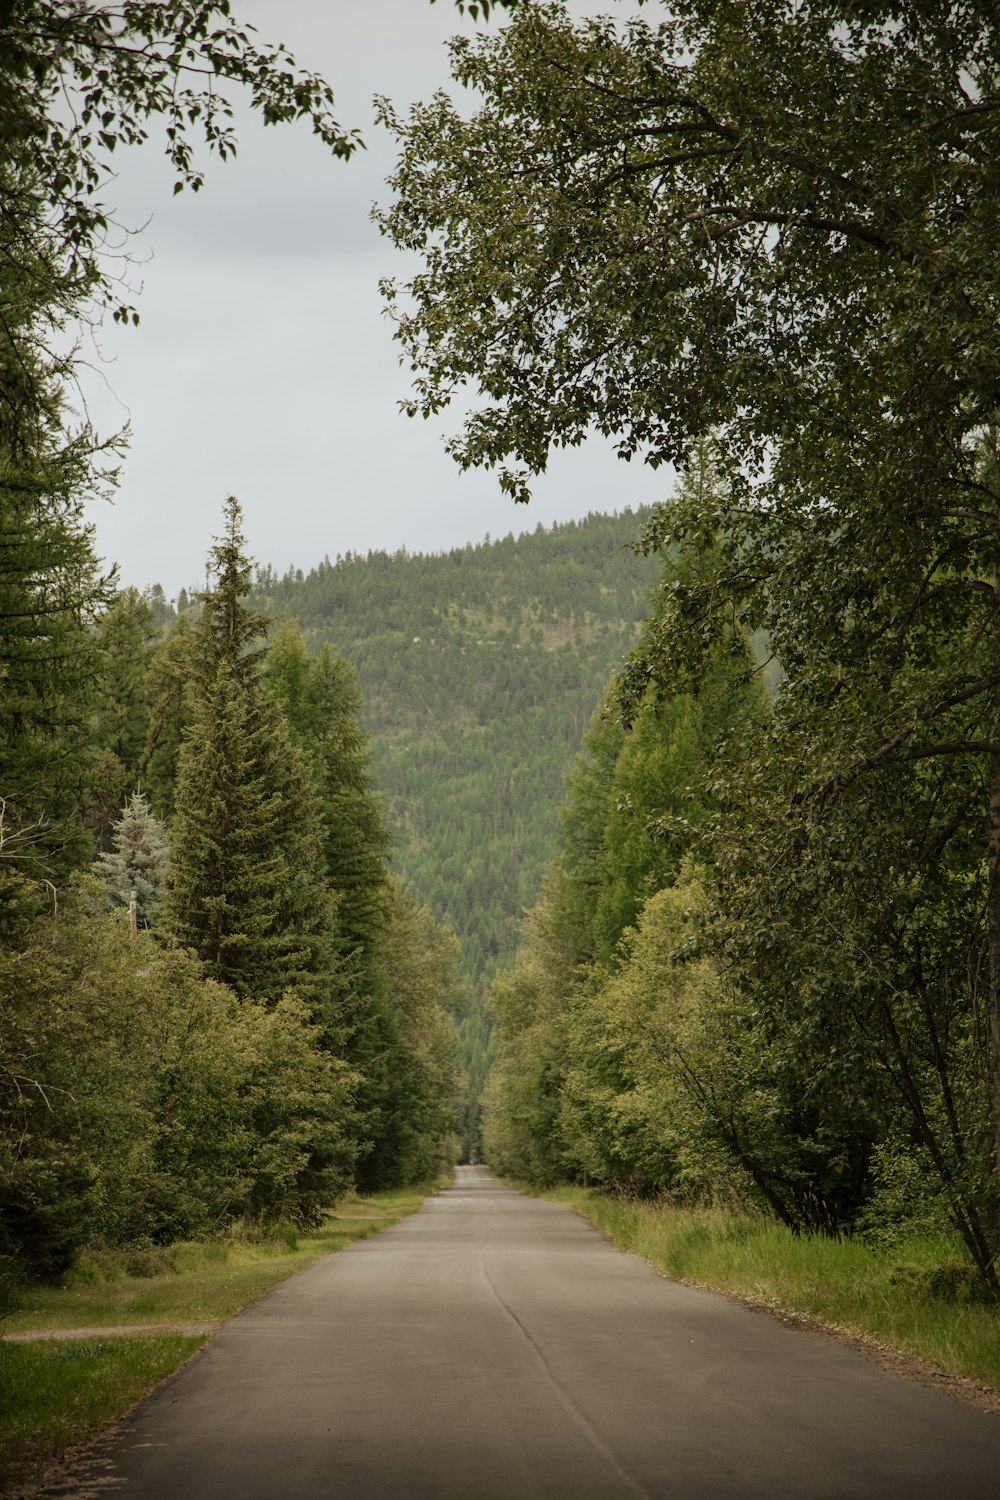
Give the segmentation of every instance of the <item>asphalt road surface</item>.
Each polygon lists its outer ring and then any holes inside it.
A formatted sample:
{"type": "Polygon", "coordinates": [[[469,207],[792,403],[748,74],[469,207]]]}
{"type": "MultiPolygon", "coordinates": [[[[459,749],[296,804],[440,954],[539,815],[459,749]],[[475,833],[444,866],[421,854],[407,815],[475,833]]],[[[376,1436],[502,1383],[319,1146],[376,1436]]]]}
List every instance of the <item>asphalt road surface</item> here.
{"type": "Polygon", "coordinates": [[[471,1500],[616,1500],[620,1497],[720,1500],[731,1497],[809,1500],[999,1500],[1000,1418],[899,1380],[828,1340],[789,1330],[767,1315],[661,1278],[639,1259],[622,1254],[571,1211],[507,1190],[481,1168],[461,1168],[455,1185],[399,1225],[322,1261],[232,1320],[198,1356],[138,1408],[74,1494],[121,1495],[127,1500],[471,1500]]]}

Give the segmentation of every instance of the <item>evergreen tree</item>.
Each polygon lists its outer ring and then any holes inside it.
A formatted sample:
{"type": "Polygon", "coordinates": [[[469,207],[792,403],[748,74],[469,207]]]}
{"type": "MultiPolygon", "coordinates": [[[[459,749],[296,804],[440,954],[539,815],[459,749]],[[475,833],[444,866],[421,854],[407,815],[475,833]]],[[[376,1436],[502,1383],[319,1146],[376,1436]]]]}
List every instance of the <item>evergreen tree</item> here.
{"type": "Polygon", "coordinates": [[[225,531],[209,554],[214,586],[203,596],[202,611],[192,636],[191,718],[181,745],[171,835],[173,857],[169,885],[169,925],[178,942],[199,954],[210,974],[238,992],[276,1000],[287,986],[298,986],[320,1012],[328,1002],[333,968],[333,907],[322,863],[319,806],[303,755],[291,742],[278,705],[262,686],[267,618],[246,604],[252,566],[245,553],[239,504],[231,497],[225,504],[225,531]]]}
{"type": "Polygon", "coordinates": [[[96,725],[96,736],[100,743],[114,754],[132,781],[139,775],[148,730],[149,710],[149,659],[157,634],[154,611],[147,599],[134,587],[118,592],[98,622],[97,637],[101,660],[100,695],[96,725]]]}
{"type": "MultiPolygon", "coordinates": [[[[80,353],[72,328],[110,313],[119,321],[139,319],[121,300],[120,255],[107,262],[109,156],[116,146],[145,141],[154,122],[162,121],[177,186],[200,187],[204,175],[193,154],[193,134],[224,158],[235,149],[225,83],[245,90],[270,124],[308,117],[332,153],[347,157],[356,143],[333,120],[331,90],[320,78],[300,72],[285,49],[257,46],[252,32],[231,20],[228,5],[155,3],[115,8],[22,0],[0,6],[0,201],[0,745],[0,865],[27,873],[38,891],[87,859],[89,841],[80,811],[90,783],[93,738],[86,718],[94,706],[98,656],[90,627],[111,591],[97,564],[83,505],[108,490],[120,442],[99,440],[86,424],[75,424],[64,395],[73,388],[80,353]]],[[[105,809],[123,790],[114,761],[106,758],[96,780],[105,809]]],[[[9,933],[14,896],[28,888],[0,879],[0,932],[9,933]]]]}
{"type": "Polygon", "coordinates": [[[153,807],[159,816],[168,820],[173,812],[181,744],[189,714],[188,685],[193,675],[196,646],[191,617],[185,613],[178,618],[174,631],[153,650],[148,667],[148,688],[149,711],[146,740],[141,759],[142,780],[150,796],[153,807]]]}
{"type": "Polygon", "coordinates": [[[172,624],[176,618],[177,612],[171,602],[166,596],[163,586],[158,582],[146,589],[143,596],[149,608],[154,629],[158,631],[172,624]]]}
{"type": "Polygon", "coordinates": [[[310,661],[298,623],[283,621],[267,656],[267,677],[280,703],[293,737],[309,757],[314,768],[322,810],[323,850],[327,878],[338,894],[338,924],[344,955],[353,957],[353,968],[362,975],[371,961],[372,946],[382,926],[388,899],[385,862],[391,843],[369,773],[370,754],[368,738],[360,726],[361,699],[352,668],[325,642],[318,656],[310,661]]]}
{"type": "Polygon", "coordinates": [[[347,1058],[360,1077],[355,1097],[361,1139],[355,1176],[361,1189],[375,1190],[407,1178],[399,1119],[404,1077],[411,1068],[399,995],[386,972],[384,935],[393,907],[384,862],[390,841],[368,776],[368,741],[358,723],[360,697],[350,667],[325,644],[317,658],[310,660],[297,622],[284,621],[266,657],[266,680],[282,710],[297,748],[307,760],[315,793],[324,875],[338,902],[336,948],[340,966],[339,1004],[330,1019],[347,1058]]]}
{"type": "Polygon", "coordinates": [[[394,882],[388,893],[386,917],[379,943],[380,967],[386,992],[391,998],[392,1051],[385,1061],[380,1135],[362,1164],[362,1179],[385,1186],[425,1181],[454,1161],[458,1095],[454,1017],[467,999],[460,975],[458,945],[454,935],[443,930],[408,890],[394,882]]]}
{"type": "Polygon", "coordinates": [[[98,621],[96,634],[99,669],[97,701],[93,724],[93,738],[96,748],[87,801],[87,823],[100,850],[109,848],[113,827],[129,790],[134,788],[138,778],[149,724],[149,657],[156,634],[153,611],[145,597],[132,587],[117,593],[98,621]]]}
{"type": "MultiPolygon", "coordinates": [[[[108,582],[100,574],[93,546],[93,530],[84,520],[86,470],[72,444],[60,452],[57,432],[41,421],[28,434],[9,431],[0,419],[0,822],[0,869],[15,869],[36,882],[59,881],[86,856],[89,841],[83,822],[83,808],[93,756],[90,715],[95,702],[99,660],[91,624],[108,597],[108,582]]],[[[0,881],[0,933],[4,930],[5,893],[13,889],[6,880],[0,881]]],[[[0,359],[0,379],[9,373],[0,359]]]]}
{"type": "Polygon", "coordinates": [[[134,891],[138,923],[148,926],[154,925],[165,888],[170,856],[165,825],[151,811],[144,793],[134,793],[114,827],[112,849],[99,855],[94,864],[94,872],[102,881],[114,905],[128,907],[134,891]]]}

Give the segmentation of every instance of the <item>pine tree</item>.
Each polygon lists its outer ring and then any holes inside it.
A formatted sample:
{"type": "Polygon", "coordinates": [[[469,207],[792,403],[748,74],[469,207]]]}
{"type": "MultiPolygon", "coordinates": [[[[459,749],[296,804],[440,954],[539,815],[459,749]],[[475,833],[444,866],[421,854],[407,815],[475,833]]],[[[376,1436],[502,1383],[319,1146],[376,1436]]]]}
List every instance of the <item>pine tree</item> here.
{"type": "Polygon", "coordinates": [[[97,623],[98,695],[92,733],[95,752],[86,805],[86,822],[100,851],[110,848],[114,825],[129,791],[136,787],[148,730],[150,701],[149,657],[156,634],[153,612],[147,600],[137,589],[130,588],[117,593],[97,623]]]}
{"type": "Polygon", "coordinates": [[[189,714],[187,701],[188,685],[194,673],[194,654],[196,649],[191,618],[186,614],[180,616],[172,633],[156,647],[149,662],[148,675],[149,711],[146,740],[141,760],[142,779],[157,814],[168,821],[173,812],[180,748],[189,714]]]}
{"type": "Polygon", "coordinates": [[[119,760],[130,778],[138,776],[148,730],[149,708],[149,658],[156,636],[154,612],[148,600],[133,587],[118,592],[98,623],[97,637],[101,656],[101,699],[98,712],[97,737],[119,760]]]}
{"type": "Polygon", "coordinates": [[[320,811],[318,822],[325,876],[337,897],[337,949],[342,987],[339,994],[336,1032],[349,1062],[358,1072],[361,1080],[355,1098],[362,1138],[356,1169],[358,1185],[372,1191],[397,1181],[400,1155],[396,1117],[403,1047],[401,1010],[385,970],[382,938],[392,906],[384,861],[390,841],[368,776],[368,741],[359,725],[360,698],[351,667],[325,644],[318,658],[310,661],[297,622],[284,622],[267,657],[267,677],[272,694],[280,703],[297,745],[308,759],[320,811]]]}
{"type": "Polygon", "coordinates": [[[80,503],[59,486],[68,485],[73,465],[46,459],[14,461],[4,452],[0,436],[0,866],[37,882],[58,881],[87,856],[88,843],[81,812],[92,754],[88,722],[94,699],[98,662],[90,624],[106,593],[80,503]]]}
{"type": "Polygon", "coordinates": [[[267,618],[245,604],[251,577],[238,503],[231,497],[225,505],[225,532],[209,553],[214,585],[205,595],[192,640],[191,716],[180,750],[171,838],[173,859],[169,884],[170,926],[176,940],[199,954],[211,975],[240,993],[276,1000],[287,987],[295,985],[319,1012],[328,1004],[333,978],[333,907],[322,864],[320,810],[303,755],[292,743],[278,705],[262,686],[267,618]]]}

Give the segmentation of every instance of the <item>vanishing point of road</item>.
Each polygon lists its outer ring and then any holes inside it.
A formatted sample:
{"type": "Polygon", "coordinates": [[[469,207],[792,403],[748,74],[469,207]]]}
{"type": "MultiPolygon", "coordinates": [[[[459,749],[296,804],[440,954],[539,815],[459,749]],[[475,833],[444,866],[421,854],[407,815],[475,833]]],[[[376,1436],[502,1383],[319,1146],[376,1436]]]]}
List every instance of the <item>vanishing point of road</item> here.
{"type": "Polygon", "coordinates": [[[847,1347],[787,1328],[768,1315],[661,1277],[638,1258],[618,1253],[604,1237],[566,1208],[530,1199],[500,1184],[482,1167],[459,1168],[456,1184],[395,1227],[328,1257],[232,1319],[204,1350],[135,1410],[112,1441],[100,1448],[75,1493],[138,1500],[572,1500],[666,1497],[676,1500],[999,1500],[1000,1418],[892,1376],[847,1347]]]}

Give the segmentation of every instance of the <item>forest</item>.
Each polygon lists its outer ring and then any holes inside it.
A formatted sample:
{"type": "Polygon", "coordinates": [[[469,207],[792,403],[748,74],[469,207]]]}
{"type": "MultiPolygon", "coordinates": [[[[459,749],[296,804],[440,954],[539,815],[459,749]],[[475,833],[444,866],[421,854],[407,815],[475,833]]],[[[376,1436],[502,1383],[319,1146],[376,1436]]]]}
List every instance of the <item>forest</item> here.
{"type": "Polygon", "coordinates": [[[388,866],[391,839],[374,791],[354,674],[329,647],[310,655],[291,623],[276,633],[251,598],[253,574],[238,501],[223,498],[203,591],[176,623],[160,592],[121,588],[98,560],[86,504],[113,491],[125,438],[101,439],[78,411],[79,346],[65,330],[138,318],[123,294],[119,254],[108,254],[110,153],[160,127],[177,189],[202,185],[193,136],[225,160],[235,145],[226,87],[245,90],[269,124],[305,118],[333,156],[349,157],[357,143],[334,119],[330,86],[231,18],[228,6],[95,7],[30,1],[0,14],[0,730],[0,1313],[34,1283],[57,1281],[89,1247],[114,1251],[238,1233],[251,1240],[316,1225],[345,1193],[429,1182],[455,1159],[459,1118],[455,1018],[465,1001],[456,943],[388,866]]]}
{"type": "Polygon", "coordinates": [[[455,925],[469,981],[478,984],[513,957],[516,930],[524,907],[532,904],[557,830],[556,811],[566,773],[598,697],[632,645],[658,570],[655,562],[629,549],[648,514],[626,510],[449,551],[441,555],[351,555],[277,579],[269,568],[258,569],[253,598],[269,616],[297,620],[310,653],[328,645],[352,664],[361,694],[361,721],[372,740],[372,770],[396,839],[394,861],[438,919],[455,925]]]}
{"type": "Polygon", "coordinates": [[[397,245],[421,256],[421,272],[386,292],[419,414],[438,412],[471,379],[483,398],[448,443],[460,464],[495,468],[514,499],[526,499],[551,450],[602,430],[627,458],[680,466],[684,482],[639,541],[663,567],[655,610],[595,718],[567,792],[560,843],[513,968],[493,984],[500,1050],[487,1089],[485,1154],[499,1170],[535,1182],[594,1181],[628,1194],[750,1203],[796,1232],[881,1237],[946,1226],[965,1260],[957,1277],[988,1299],[1000,1294],[1000,531],[997,147],[998,11],[988,3],[690,2],[631,19],[576,19],[562,3],[516,5],[504,30],[452,45],[453,77],[476,95],[469,111],[441,92],[406,116],[382,106],[401,152],[381,226],[397,245]]]}
{"type": "Polygon", "coordinates": [[[568,771],[598,697],[633,645],[659,565],[631,548],[648,513],[626,511],[451,550],[439,556],[369,554],[326,561],[307,575],[258,570],[253,599],[271,616],[297,619],[310,653],[329,648],[352,664],[361,694],[360,721],[372,740],[372,773],[394,840],[390,861],[436,918],[457,934],[469,1000],[459,1019],[459,1062],[463,1080],[462,1147],[465,1156],[479,1151],[479,1095],[491,1058],[491,1014],[484,1002],[486,988],[499,969],[513,962],[523,913],[534,904],[558,831],[558,806],[568,771]]]}
{"type": "Polygon", "coordinates": [[[411,415],[436,416],[462,387],[482,394],[449,446],[460,466],[492,469],[513,501],[526,501],[551,452],[602,431],[625,459],[677,468],[681,482],[662,507],[424,558],[373,553],[282,576],[253,569],[237,499],[225,500],[204,589],[173,604],[102,575],[83,507],[114,484],[119,453],[74,414],[75,323],[135,319],[105,261],[104,157],[161,124],[178,186],[201,186],[192,134],[224,157],[233,145],[223,98],[203,77],[243,87],[272,124],[305,117],[332,154],[349,158],[358,142],[334,119],[330,87],[214,6],[132,7],[126,45],[104,9],[30,1],[3,17],[0,263],[0,1288],[9,1303],[26,1281],[59,1277],[89,1243],[142,1244],[315,1221],[340,1194],[426,1180],[475,1145],[491,1013],[499,1024],[481,1139],[491,1166],[537,1185],[580,1180],[636,1197],[749,1204],[795,1231],[887,1241],[925,1227],[953,1235],[972,1296],[1000,1297],[1000,282],[998,14],[985,0],[752,0],[740,7],[690,0],[630,20],[577,20],[557,1],[511,4],[505,26],[452,44],[452,76],[476,95],[472,111],[439,94],[406,117],[379,105],[401,153],[378,223],[423,269],[384,295],[413,384],[411,415]],[[68,122],[55,105],[68,75],[82,94],[83,118],[68,122]],[[552,807],[579,738],[559,821],[552,807]]]}
{"type": "Polygon", "coordinates": [[[48,734],[25,711],[50,663],[35,653],[7,666],[23,697],[6,701],[3,914],[2,1264],[13,1292],[19,1279],[61,1274],[86,1245],[164,1244],[218,1232],[230,1225],[313,1224],[350,1186],[369,1190],[429,1180],[454,1158],[457,1126],[456,1018],[464,999],[456,942],[386,867],[390,840],[371,783],[353,675],[328,647],[311,658],[290,624],[267,639],[271,621],[247,600],[252,580],[237,501],[230,499],[210,562],[211,585],[171,632],[157,631],[152,605],[133,588],[112,594],[91,625],[64,631],[62,653],[72,649],[81,690],[57,760],[48,734]]]}

